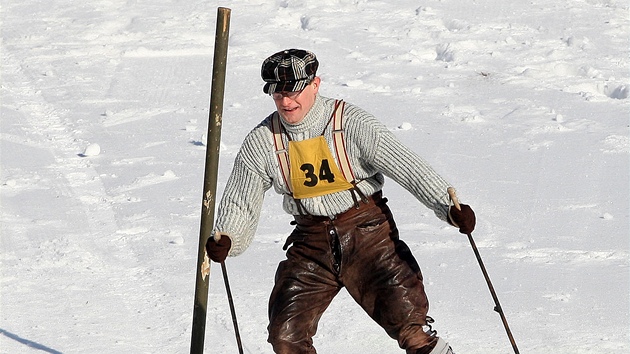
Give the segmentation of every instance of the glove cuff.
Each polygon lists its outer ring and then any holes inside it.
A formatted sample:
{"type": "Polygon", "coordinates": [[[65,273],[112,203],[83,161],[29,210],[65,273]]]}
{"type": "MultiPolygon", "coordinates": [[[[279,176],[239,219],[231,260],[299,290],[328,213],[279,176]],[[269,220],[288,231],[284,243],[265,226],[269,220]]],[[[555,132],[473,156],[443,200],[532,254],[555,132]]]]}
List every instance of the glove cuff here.
{"type": "Polygon", "coordinates": [[[225,237],[229,239],[230,241],[230,248],[228,251],[228,255],[230,254],[234,246],[234,243],[232,237],[231,238],[228,234],[220,232],[216,230],[215,229],[212,236],[214,240],[214,241],[218,243],[221,239],[221,238],[225,237]]]}

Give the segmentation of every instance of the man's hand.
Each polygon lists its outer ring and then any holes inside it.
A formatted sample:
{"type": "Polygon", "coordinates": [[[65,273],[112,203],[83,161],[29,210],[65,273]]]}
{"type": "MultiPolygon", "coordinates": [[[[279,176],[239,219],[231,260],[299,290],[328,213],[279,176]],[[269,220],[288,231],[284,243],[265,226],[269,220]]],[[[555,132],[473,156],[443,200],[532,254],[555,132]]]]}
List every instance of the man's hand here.
{"type": "Polygon", "coordinates": [[[205,247],[209,258],[213,261],[218,263],[222,263],[226,259],[229,252],[231,248],[232,243],[230,238],[226,235],[220,233],[216,233],[214,237],[210,237],[207,242],[205,247]]]}
{"type": "Polygon", "coordinates": [[[475,214],[471,207],[465,204],[458,204],[459,209],[455,206],[451,206],[449,212],[449,221],[455,226],[459,228],[459,232],[463,234],[471,234],[475,227],[476,223],[476,219],[475,214]]]}

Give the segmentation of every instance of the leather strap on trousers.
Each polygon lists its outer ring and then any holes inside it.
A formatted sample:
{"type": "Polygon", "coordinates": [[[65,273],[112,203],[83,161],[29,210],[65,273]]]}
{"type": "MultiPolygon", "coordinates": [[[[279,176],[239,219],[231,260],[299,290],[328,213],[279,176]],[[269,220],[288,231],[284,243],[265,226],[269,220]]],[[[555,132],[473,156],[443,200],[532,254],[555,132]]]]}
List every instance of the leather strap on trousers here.
{"type": "Polygon", "coordinates": [[[327,216],[303,215],[295,215],[294,218],[297,224],[307,225],[316,223],[325,222],[332,220],[342,220],[351,218],[355,215],[361,212],[361,209],[365,209],[365,207],[372,205],[376,205],[380,203],[386,203],[387,199],[382,197],[382,191],[379,191],[368,197],[362,197],[363,203],[356,205],[356,207],[350,209],[342,213],[335,215],[331,217],[327,216]]]}

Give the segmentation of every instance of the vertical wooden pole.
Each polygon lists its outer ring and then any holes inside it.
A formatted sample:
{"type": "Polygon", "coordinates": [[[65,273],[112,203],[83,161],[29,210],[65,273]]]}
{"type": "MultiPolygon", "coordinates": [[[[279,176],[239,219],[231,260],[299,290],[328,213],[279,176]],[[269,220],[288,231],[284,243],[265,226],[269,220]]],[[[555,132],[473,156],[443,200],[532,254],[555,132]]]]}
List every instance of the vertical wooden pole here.
{"type": "Polygon", "coordinates": [[[190,354],[203,354],[206,322],[208,290],[209,276],[205,280],[200,272],[205,256],[205,245],[212,232],[214,220],[214,216],[221,131],[226,70],[230,15],[231,9],[218,7],[215,42],[213,62],[212,81],[205,167],[201,219],[196,276],[196,281],[190,354]]]}

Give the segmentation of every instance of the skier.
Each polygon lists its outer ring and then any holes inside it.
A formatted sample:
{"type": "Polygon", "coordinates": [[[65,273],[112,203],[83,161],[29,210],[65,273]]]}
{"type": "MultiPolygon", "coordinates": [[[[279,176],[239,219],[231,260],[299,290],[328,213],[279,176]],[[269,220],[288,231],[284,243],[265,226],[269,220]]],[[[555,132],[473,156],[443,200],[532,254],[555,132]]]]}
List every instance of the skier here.
{"type": "Polygon", "coordinates": [[[321,79],[316,74],[319,63],[313,52],[299,49],[288,49],[272,55],[263,62],[261,74],[265,83],[263,91],[271,96],[277,109],[247,135],[238,153],[219,205],[214,234],[207,242],[206,250],[211,260],[221,263],[229,256],[239,256],[251,243],[258,223],[265,192],[271,188],[284,195],[283,209],[294,218],[295,228],[285,242],[286,258],[278,266],[269,303],[268,340],[276,354],[316,353],[312,340],[320,317],[343,286],[354,299],[408,354],[452,354],[451,347],[427,327],[428,302],[420,269],[408,246],[401,240],[386,199],[381,193],[385,175],[400,184],[441,219],[459,228],[460,233],[471,234],[475,225],[475,214],[468,205],[461,204],[461,210],[451,207],[447,192],[449,184],[420,157],[404,145],[378,120],[357,106],[319,95],[321,79]]]}

